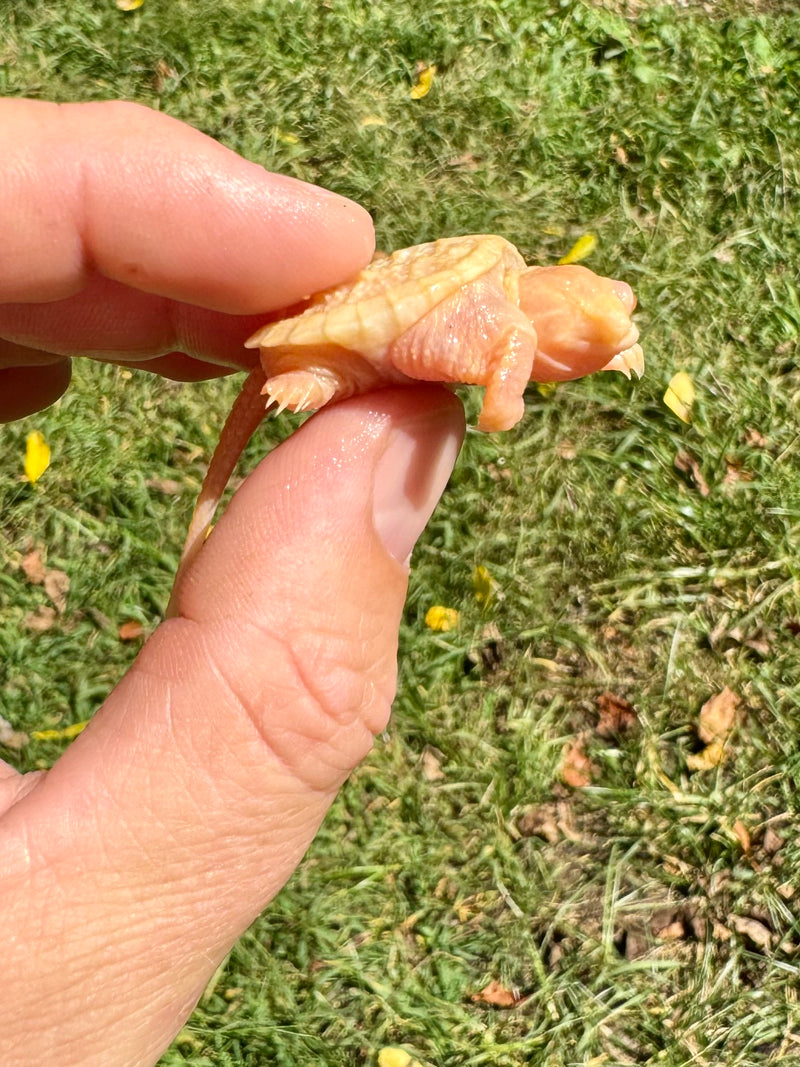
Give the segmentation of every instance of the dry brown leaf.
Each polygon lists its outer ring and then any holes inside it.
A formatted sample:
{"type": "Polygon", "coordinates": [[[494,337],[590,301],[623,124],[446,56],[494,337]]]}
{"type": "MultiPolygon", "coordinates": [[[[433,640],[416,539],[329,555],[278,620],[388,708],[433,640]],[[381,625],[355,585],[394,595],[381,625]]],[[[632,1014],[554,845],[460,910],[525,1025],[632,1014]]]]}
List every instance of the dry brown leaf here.
{"type": "Polygon", "coordinates": [[[560,776],[563,782],[573,788],[583,788],[591,784],[593,777],[598,773],[598,769],[584,752],[584,736],[580,735],[565,752],[560,772],[560,776]]]}
{"type": "Polygon", "coordinates": [[[546,803],[525,808],[521,813],[516,823],[519,834],[523,837],[539,837],[553,844],[561,839],[561,833],[558,827],[558,813],[556,803],[546,803]]]}
{"type": "Polygon", "coordinates": [[[673,941],[682,939],[686,933],[684,924],[679,918],[658,930],[657,935],[658,939],[662,941],[673,941]]]}
{"type": "Polygon", "coordinates": [[[471,1001],[477,1003],[483,1003],[500,1008],[512,1008],[517,1006],[527,999],[514,990],[508,989],[496,980],[492,980],[483,990],[470,996],[471,1001]]]}
{"type": "Polygon", "coordinates": [[[638,721],[634,707],[625,699],[609,691],[603,691],[596,699],[599,716],[598,722],[595,729],[598,735],[604,738],[615,738],[625,733],[635,726],[638,721]]]}
{"type": "Polygon", "coordinates": [[[139,639],[143,635],[144,629],[142,623],[137,620],[127,620],[120,625],[118,632],[119,640],[126,641],[131,641],[139,639]]]}
{"type": "Polygon", "coordinates": [[[723,690],[709,698],[701,708],[699,717],[698,734],[701,740],[708,745],[716,742],[725,743],[733,727],[740,698],[726,685],[723,690]]]}
{"type": "Polygon", "coordinates": [[[45,578],[46,572],[46,568],[42,556],[42,549],[37,547],[22,558],[20,565],[27,579],[33,584],[42,584],[45,578]]]}
{"type": "Polygon", "coordinates": [[[51,629],[55,624],[57,617],[56,609],[48,605],[42,605],[34,611],[28,614],[23,621],[23,625],[28,629],[34,632],[45,632],[51,629]]]}
{"type": "Polygon", "coordinates": [[[688,452],[684,450],[680,450],[675,456],[674,463],[676,470],[685,475],[688,483],[693,487],[697,489],[701,496],[706,497],[710,494],[710,489],[704,477],[698,461],[688,452]]]}
{"type": "Polygon", "coordinates": [[[43,583],[45,591],[52,602],[58,614],[63,614],[66,609],[66,596],[70,587],[70,579],[66,573],[57,569],[51,569],[46,572],[43,583]]]}
{"type": "Polygon", "coordinates": [[[765,831],[762,843],[762,848],[767,855],[772,856],[776,854],[784,846],[784,839],[769,825],[765,831]]]}
{"type": "Polygon", "coordinates": [[[730,915],[727,921],[729,926],[738,933],[747,939],[758,948],[767,952],[772,946],[772,933],[765,925],[757,920],[747,916],[735,915],[730,915]]]}
{"type": "Polygon", "coordinates": [[[751,838],[748,829],[740,819],[736,819],[732,827],[733,832],[745,853],[750,851],[751,845],[751,838]]]}

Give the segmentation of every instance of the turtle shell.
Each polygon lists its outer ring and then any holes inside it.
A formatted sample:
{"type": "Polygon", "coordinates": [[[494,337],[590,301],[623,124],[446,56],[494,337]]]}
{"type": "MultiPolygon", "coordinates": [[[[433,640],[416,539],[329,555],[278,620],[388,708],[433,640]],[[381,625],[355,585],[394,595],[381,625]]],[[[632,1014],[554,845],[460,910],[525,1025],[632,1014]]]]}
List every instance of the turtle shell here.
{"type": "Polygon", "coordinates": [[[502,237],[487,235],[467,235],[404,248],[388,256],[376,259],[351,282],[321,293],[300,315],[269,324],[255,333],[246,343],[248,348],[303,347],[333,344],[366,356],[376,356],[440,302],[474,280],[496,270],[506,295],[513,304],[518,304],[518,274],[527,266],[517,249],[502,237]]]}

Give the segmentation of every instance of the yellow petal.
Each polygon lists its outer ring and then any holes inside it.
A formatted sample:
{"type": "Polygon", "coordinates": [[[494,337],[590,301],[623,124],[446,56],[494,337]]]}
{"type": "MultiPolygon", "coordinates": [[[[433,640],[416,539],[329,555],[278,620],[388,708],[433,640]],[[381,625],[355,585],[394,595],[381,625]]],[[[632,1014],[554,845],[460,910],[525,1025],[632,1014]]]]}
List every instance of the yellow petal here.
{"type": "Polygon", "coordinates": [[[118,9],[124,11],[132,11],[140,8],[143,4],[144,0],[115,0],[118,9]]]}
{"type": "Polygon", "coordinates": [[[42,740],[47,741],[64,739],[68,740],[73,738],[80,734],[88,724],[88,721],[82,721],[68,726],[61,729],[51,729],[31,732],[31,737],[36,740],[42,740]]]}
{"type": "Polygon", "coordinates": [[[293,133],[275,128],[274,132],[277,140],[285,144],[291,145],[295,145],[299,143],[299,138],[293,133]]]}
{"type": "Polygon", "coordinates": [[[478,565],[475,569],[473,575],[473,585],[476,599],[479,604],[484,607],[488,606],[493,597],[494,591],[494,581],[488,569],[482,565],[478,565]]]}
{"type": "Polygon", "coordinates": [[[25,475],[30,484],[35,484],[48,467],[50,462],[50,450],[42,433],[38,431],[33,431],[26,438],[26,449],[24,465],[25,475]]]}
{"type": "Polygon", "coordinates": [[[380,1050],[378,1054],[378,1067],[421,1067],[419,1061],[413,1058],[408,1052],[401,1048],[391,1047],[387,1047],[380,1050]]]}
{"type": "Polygon", "coordinates": [[[447,632],[453,629],[458,625],[459,619],[459,612],[455,609],[439,605],[434,605],[427,612],[425,618],[426,625],[432,630],[442,632],[447,632]]]}
{"type": "Polygon", "coordinates": [[[363,129],[374,126],[385,126],[386,122],[382,117],[376,114],[367,114],[359,121],[359,127],[363,129]]]}
{"type": "Polygon", "coordinates": [[[692,380],[688,373],[681,371],[672,376],[663,398],[664,403],[678,418],[687,423],[691,422],[691,409],[695,396],[695,392],[692,380]]]}
{"type": "Polygon", "coordinates": [[[410,90],[410,97],[415,100],[425,97],[431,89],[436,69],[436,65],[428,65],[420,70],[417,76],[417,80],[410,90]]]}
{"type": "Polygon", "coordinates": [[[558,260],[559,265],[571,264],[579,262],[586,258],[593,252],[597,245],[597,237],[591,233],[587,233],[580,237],[571,248],[568,253],[558,260]]]}
{"type": "Polygon", "coordinates": [[[542,396],[546,398],[553,396],[557,389],[557,382],[537,382],[536,385],[537,392],[542,396]]]}

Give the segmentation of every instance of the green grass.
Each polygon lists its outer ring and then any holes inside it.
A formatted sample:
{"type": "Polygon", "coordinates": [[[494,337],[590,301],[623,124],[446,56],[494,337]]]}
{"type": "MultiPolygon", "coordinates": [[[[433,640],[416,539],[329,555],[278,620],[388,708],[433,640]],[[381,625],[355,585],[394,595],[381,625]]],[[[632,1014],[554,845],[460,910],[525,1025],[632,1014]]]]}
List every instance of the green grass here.
{"type": "MultiPolygon", "coordinates": [[[[601,238],[590,265],[634,284],[649,370],[638,386],[607,375],[529,396],[529,412],[515,432],[496,437],[469,435],[451,486],[417,551],[401,638],[401,685],[390,730],[344,789],[300,872],[236,948],[163,1065],[374,1065],[379,1047],[402,1043],[431,1065],[756,1065],[800,1062],[798,896],[800,759],[798,345],[800,19],[787,4],[656,5],[474,0],[471,4],[150,0],[127,16],[105,0],[15,4],[0,49],[0,92],[60,99],[134,98],[190,122],[260,163],[355,196],[372,211],[385,249],[460,231],[497,231],[517,243],[532,262],[553,262],[586,230],[601,238]],[[715,770],[689,773],[700,704],[726,684],[742,696],[743,712],[726,761],[715,770]],[[596,697],[608,689],[635,705],[638,727],[613,741],[596,734],[596,697]],[[689,370],[698,392],[693,425],[682,425],[660,400],[675,370],[689,370]],[[580,734],[598,773],[590,787],[571,790],[559,780],[564,750],[580,734]],[[528,998],[510,1011],[470,1000],[493,978],[528,998]],[[437,636],[424,627],[425,611],[436,602],[461,610],[460,628],[437,636]],[[438,64],[432,92],[418,103],[408,98],[417,60],[438,64]],[[674,468],[678,451],[694,456],[711,491],[705,496],[674,468]],[[488,567],[498,591],[488,608],[477,604],[472,584],[475,565],[488,567]],[[429,782],[419,771],[425,749],[435,749],[443,777],[429,782]],[[523,814],[551,814],[551,829],[525,837],[523,814]],[[759,944],[746,920],[760,923],[770,942],[759,944]]],[[[1,430],[0,665],[4,716],[23,730],[86,719],[136,652],[116,639],[117,623],[135,617],[154,628],[165,605],[191,503],[236,384],[179,387],[88,365],[56,409],[1,430]],[[72,580],[67,613],[49,632],[32,634],[23,621],[46,597],[23,580],[15,563],[33,539],[72,580]],[[40,427],[54,448],[53,468],[35,490],[18,482],[25,433],[40,427]],[[164,495],[150,479],[176,479],[180,492],[164,495]]],[[[50,764],[62,745],[33,741],[15,757],[24,768],[50,764]]],[[[247,454],[250,464],[292,424],[265,425],[247,454]]]]}

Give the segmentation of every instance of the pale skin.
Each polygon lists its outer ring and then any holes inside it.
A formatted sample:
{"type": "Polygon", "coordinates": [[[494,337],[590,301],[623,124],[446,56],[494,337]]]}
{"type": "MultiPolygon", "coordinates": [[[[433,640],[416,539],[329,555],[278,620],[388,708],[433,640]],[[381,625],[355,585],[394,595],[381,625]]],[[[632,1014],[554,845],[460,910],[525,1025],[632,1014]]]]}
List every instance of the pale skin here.
{"type": "MultiPolygon", "coordinates": [[[[424,386],[387,390],[346,401],[318,414],[261,463],[245,483],[181,586],[180,616],[160,626],[90,725],[47,774],[24,776],[0,762],[0,954],[8,980],[0,1000],[0,1062],[6,1067],[143,1067],[157,1062],[229,948],[278,891],[302,857],[340,786],[386,724],[395,686],[397,630],[406,589],[408,557],[445,484],[464,434],[461,405],[443,388],[424,386]]],[[[339,197],[266,173],[177,121],[123,104],[56,105],[0,100],[0,222],[5,243],[0,265],[0,419],[13,419],[51,404],[67,387],[72,354],[140,365],[184,380],[214,376],[254,360],[241,344],[273,312],[352,275],[371,258],[374,234],[366,212],[339,197]]]]}

